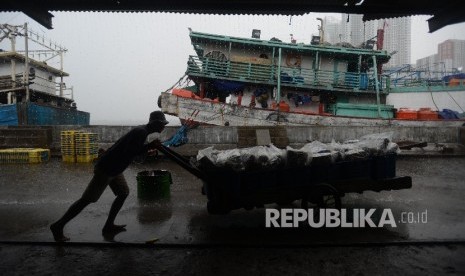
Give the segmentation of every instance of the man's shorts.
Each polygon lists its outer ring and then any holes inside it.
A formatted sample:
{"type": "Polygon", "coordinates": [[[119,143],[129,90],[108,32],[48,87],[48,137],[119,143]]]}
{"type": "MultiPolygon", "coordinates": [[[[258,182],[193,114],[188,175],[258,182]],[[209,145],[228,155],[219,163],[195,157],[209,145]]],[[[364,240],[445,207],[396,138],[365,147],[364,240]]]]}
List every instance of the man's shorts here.
{"type": "Polygon", "coordinates": [[[129,193],[129,189],[126,181],[122,173],[115,176],[109,176],[100,170],[95,168],[94,175],[83,194],[81,198],[87,200],[91,202],[96,202],[100,198],[107,186],[110,186],[111,189],[116,196],[127,196],[129,193]]]}

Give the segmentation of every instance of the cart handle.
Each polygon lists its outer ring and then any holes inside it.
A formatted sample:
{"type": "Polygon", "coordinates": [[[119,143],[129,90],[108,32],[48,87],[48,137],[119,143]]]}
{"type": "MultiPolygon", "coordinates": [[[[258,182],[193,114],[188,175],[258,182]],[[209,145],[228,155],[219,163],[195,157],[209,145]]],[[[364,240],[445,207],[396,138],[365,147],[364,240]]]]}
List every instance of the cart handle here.
{"type": "Polygon", "coordinates": [[[170,159],[175,162],[182,167],[195,176],[205,181],[207,180],[207,178],[205,174],[201,171],[190,164],[189,160],[179,154],[178,153],[163,145],[161,145],[157,147],[157,149],[170,159]]]}

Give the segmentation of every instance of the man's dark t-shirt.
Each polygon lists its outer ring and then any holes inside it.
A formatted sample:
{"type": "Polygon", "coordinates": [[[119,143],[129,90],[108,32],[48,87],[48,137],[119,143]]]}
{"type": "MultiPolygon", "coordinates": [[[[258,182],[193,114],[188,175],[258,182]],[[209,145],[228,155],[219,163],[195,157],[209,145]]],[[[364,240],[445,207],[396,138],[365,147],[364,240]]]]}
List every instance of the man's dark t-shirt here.
{"type": "Polygon", "coordinates": [[[114,176],[120,174],[127,168],[134,158],[134,157],[148,151],[148,147],[144,144],[149,134],[145,126],[137,126],[119,139],[100,157],[95,166],[95,167],[110,176],[114,176]]]}

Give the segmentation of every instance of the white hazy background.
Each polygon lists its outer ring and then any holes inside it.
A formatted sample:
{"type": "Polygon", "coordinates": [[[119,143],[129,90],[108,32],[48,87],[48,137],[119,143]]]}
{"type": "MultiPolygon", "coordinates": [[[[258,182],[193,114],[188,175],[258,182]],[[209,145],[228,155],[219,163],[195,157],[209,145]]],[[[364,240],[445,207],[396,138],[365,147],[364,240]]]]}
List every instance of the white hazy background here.
{"type": "MultiPolygon", "coordinates": [[[[67,87],[74,86],[74,97],[79,110],[91,112],[91,124],[124,125],[134,125],[146,123],[149,113],[154,110],[158,110],[157,99],[161,92],[166,90],[176,83],[186,70],[188,55],[195,54],[190,43],[188,27],[195,31],[232,36],[251,37],[252,29],[261,29],[261,39],[267,40],[275,36],[284,41],[290,41],[290,33],[299,42],[309,43],[312,35],[318,34],[316,17],[333,16],[341,17],[336,14],[324,14],[312,13],[301,16],[204,15],[192,14],[157,13],[87,13],[53,12],[53,30],[47,29],[21,13],[0,13],[0,24],[21,25],[28,21],[30,28],[68,49],[64,59],[64,71],[71,75],[65,79],[67,87]]],[[[414,16],[412,20],[412,37],[411,64],[418,59],[436,53],[438,44],[448,39],[465,39],[465,23],[448,26],[433,33],[428,33],[427,16],[414,16]]],[[[176,117],[168,116],[168,120],[173,124],[179,125],[179,121],[176,117]]],[[[9,44],[4,41],[0,46],[10,51],[9,44]]]]}

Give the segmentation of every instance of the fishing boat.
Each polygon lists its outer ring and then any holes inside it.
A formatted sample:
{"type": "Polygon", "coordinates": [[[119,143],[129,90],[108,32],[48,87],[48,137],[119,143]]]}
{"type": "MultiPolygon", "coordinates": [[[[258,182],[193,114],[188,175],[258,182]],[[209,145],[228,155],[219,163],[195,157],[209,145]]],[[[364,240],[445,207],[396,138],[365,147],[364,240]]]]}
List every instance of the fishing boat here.
{"type": "Polygon", "coordinates": [[[0,125],[10,126],[59,125],[89,125],[90,116],[88,112],[79,111],[74,100],[73,87],[67,87],[63,79],[70,75],[63,70],[63,58],[67,49],[46,38],[41,34],[29,29],[27,24],[21,25],[0,24],[0,49],[0,70],[0,125]]]}
{"type": "Polygon", "coordinates": [[[182,122],[189,119],[201,124],[240,126],[309,125],[348,126],[384,126],[388,125],[401,126],[460,126],[465,122],[454,109],[465,108],[465,78],[459,76],[437,80],[412,78],[399,77],[400,72],[383,72],[383,65],[389,61],[391,56],[387,51],[382,49],[383,30],[379,29],[376,41],[372,39],[357,48],[345,43],[330,45],[321,42],[321,36],[313,36],[310,44],[298,43],[294,40],[288,43],[275,38],[268,40],[259,40],[259,30],[254,30],[251,38],[244,38],[190,31],[190,39],[196,54],[188,57],[186,73],[175,86],[162,93],[157,102],[163,112],[179,117],[182,122]]]}

